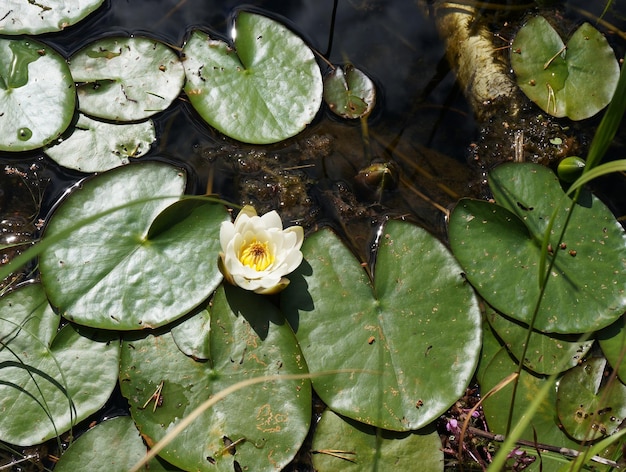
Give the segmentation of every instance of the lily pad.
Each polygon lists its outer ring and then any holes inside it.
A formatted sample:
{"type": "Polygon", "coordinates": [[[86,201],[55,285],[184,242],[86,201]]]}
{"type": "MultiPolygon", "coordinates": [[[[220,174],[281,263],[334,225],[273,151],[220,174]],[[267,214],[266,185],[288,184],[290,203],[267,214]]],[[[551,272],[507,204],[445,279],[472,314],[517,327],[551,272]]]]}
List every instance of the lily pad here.
{"type": "Polygon", "coordinates": [[[605,368],[607,363],[605,358],[590,358],[585,363],[572,369],[564,374],[558,385],[557,396],[557,409],[559,418],[566,432],[572,437],[580,441],[591,441],[613,434],[618,428],[626,417],[626,387],[616,377],[606,383],[605,368]]]}
{"type": "Polygon", "coordinates": [[[117,337],[84,329],[77,330],[71,323],[56,332],[60,319],[51,308],[40,285],[31,283],[0,298],[0,409],[3,413],[0,417],[0,440],[16,445],[27,446],[38,444],[61,434],[101,408],[109,397],[117,382],[120,347],[117,337]]]}
{"type": "MultiPolygon", "coordinates": [[[[582,360],[593,344],[594,340],[578,341],[579,335],[550,335],[533,330],[530,338],[529,345],[524,362],[524,366],[536,373],[549,375],[561,372],[577,365],[582,360]],[[562,365],[563,357],[568,357],[568,362],[562,365]]],[[[509,350],[518,360],[521,356],[524,348],[528,327],[505,317],[488,307],[486,318],[491,326],[509,350]]]]}
{"type": "Polygon", "coordinates": [[[29,34],[39,34],[50,32],[59,31],[80,21],[94,11],[103,4],[105,0],[42,0],[34,1],[12,0],[3,0],[0,9],[0,33],[6,35],[29,34]]]}
{"type": "Polygon", "coordinates": [[[602,34],[587,22],[581,25],[570,38],[566,46],[558,34],[544,17],[538,16],[528,21],[518,32],[511,46],[511,65],[517,77],[517,82],[524,93],[544,111],[557,117],[568,117],[573,120],[581,120],[595,115],[609,103],[615,91],[620,72],[614,52],[602,34]]]}
{"type": "Polygon", "coordinates": [[[313,439],[313,465],[316,471],[322,472],[375,470],[379,472],[394,472],[400,470],[415,470],[418,463],[420,472],[436,472],[444,470],[444,461],[441,440],[435,430],[429,429],[413,432],[395,432],[380,430],[342,417],[327,409],[322,415],[316,427],[313,439]]]}
{"type": "MultiPolygon", "coordinates": [[[[129,471],[147,454],[147,448],[142,439],[139,432],[131,418],[127,416],[120,416],[100,423],[83,434],[68,447],[54,467],[57,472],[73,472],[84,469],[88,463],[90,472],[129,471]]],[[[154,459],[149,462],[148,466],[141,469],[146,471],[155,472],[170,470],[180,470],[159,459],[154,459]]]]}
{"type": "MultiPolygon", "coordinates": [[[[477,373],[477,377],[482,391],[486,394],[517,369],[516,363],[510,356],[505,347],[501,346],[490,329],[486,328],[484,332],[482,353],[477,373]]],[[[556,446],[576,449],[580,447],[577,443],[565,435],[557,423],[556,400],[556,389],[552,388],[533,417],[529,425],[524,431],[520,439],[556,446]]],[[[496,434],[506,434],[508,415],[511,405],[513,383],[509,384],[483,400],[483,409],[486,419],[491,431],[496,434]]],[[[511,422],[514,426],[524,415],[527,408],[537,395],[546,382],[550,381],[547,377],[534,375],[523,369],[520,374],[518,388],[511,422]]],[[[557,470],[562,464],[562,458],[546,455],[543,459],[543,465],[538,459],[531,470],[557,470]]]]}
{"type": "Polygon", "coordinates": [[[533,164],[510,164],[500,165],[490,173],[489,184],[497,204],[463,198],[450,215],[449,234],[451,248],[464,269],[468,279],[484,299],[497,310],[509,317],[528,325],[540,295],[539,274],[542,240],[553,211],[563,201],[552,229],[548,258],[556,257],[533,327],[542,332],[567,334],[591,332],[604,327],[616,320],[626,310],[626,236],[622,227],[605,205],[591,193],[583,193],[579,203],[575,205],[561,244],[557,241],[567,217],[567,207],[572,205],[572,200],[565,198],[557,177],[547,168],[533,164]]]}
{"type": "Polygon", "coordinates": [[[359,262],[332,231],[321,230],[305,240],[303,247],[305,262],[289,277],[291,282],[282,294],[281,306],[297,337],[311,373],[327,373],[312,379],[314,389],[325,403],[337,413],[364,423],[395,431],[418,429],[430,423],[450,407],[463,393],[473,374],[480,348],[480,312],[473,292],[462,276],[462,270],[447,249],[435,238],[424,230],[408,223],[390,221],[385,228],[378,253],[373,284],[359,262]]]}
{"type": "MultiPolygon", "coordinates": [[[[268,375],[307,374],[307,368],[293,333],[281,314],[267,298],[229,285],[218,289],[211,306],[211,328],[209,332],[210,358],[200,363],[180,352],[169,332],[162,331],[143,337],[127,333],[124,338],[121,366],[121,388],[131,407],[131,413],[148,445],[153,445],[204,402],[221,391],[242,381],[268,375]],[[153,396],[160,384],[159,401],[153,396]]],[[[311,389],[309,379],[270,380],[245,387],[228,395],[199,416],[161,451],[160,455],[169,462],[185,470],[231,472],[236,469],[260,472],[280,470],[290,462],[302,444],[309,430],[311,411],[311,389]]]]}
{"type": "Polygon", "coordinates": [[[231,33],[234,38],[234,45],[212,38],[199,30],[193,31],[183,50],[185,57],[184,63],[187,80],[185,91],[192,105],[207,123],[226,135],[243,142],[261,144],[277,142],[293,136],[303,130],[313,119],[320,108],[323,88],[321,74],[312,51],[303,40],[283,25],[264,16],[242,11],[237,16],[231,33]]]}
{"type": "Polygon", "coordinates": [[[24,151],[41,147],[56,139],[69,125],[74,114],[76,97],[74,83],[65,59],[50,47],[32,39],[0,39],[0,150],[11,151],[24,151]]]}
{"type": "Polygon", "coordinates": [[[123,124],[112,124],[94,120],[81,114],[70,136],[64,140],[45,149],[46,154],[61,166],[84,172],[103,172],[122,165],[128,164],[131,158],[139,158],[148,152],[152,143],[156,140],[154,124],[151,120],[140,123],[121,125],[123,124]]]}
{"type": "Polygon", "coordinates": [[[376,101],[376,89],[374,84],[370,78],[364,73],[349,63],[345,68],[337,67],[330,72],[324,79],[324,100],[328,105],[332,112],[344,118],[353,119],[367,116],[372,110],[376,101]]]}
{"type": "Polygon", "coordinates": [[[51,302],[66,317],[78,323],[99,328],[125,330],[157,327],[183,316],[208,298],[222,279],[216,263],[219,246],[219,224],[229,217],[223,206],[198,199],[180,199],[185,186],[185,174],[179,169],[163,163],[147,162],[117,168],[94,177],[70,194],[55,211],[44,233],[44,239],[53,239],[52,244],[41,254],[39,264],[42,282],[51,302]]]}
{"type": "Polygon", "coordinates": [[[79,83],[78,90],[79,109],[84,113],[96,117],[110,120],[125,121],[143,120],[166,109],[181,92],[185,77],[183,66],[175,52],[163,43],[153,39],[138,37],[127,38],[114,36],[91,43],[73,55],[70,60],[70,68],[75,81],[79,83]]]}

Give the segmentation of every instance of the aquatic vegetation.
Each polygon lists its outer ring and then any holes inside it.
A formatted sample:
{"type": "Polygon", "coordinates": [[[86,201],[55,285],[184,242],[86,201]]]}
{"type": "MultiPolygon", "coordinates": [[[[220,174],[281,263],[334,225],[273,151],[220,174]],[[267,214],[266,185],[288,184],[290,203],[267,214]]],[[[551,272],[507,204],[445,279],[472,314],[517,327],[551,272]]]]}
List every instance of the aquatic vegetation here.
{"type": "MultiPolygon", "coordinates": [[[[626,236],[621,224],[602,201],[582,186],[595,176],[626,169],[623,160],[598,166],[625,109],[626,78],[616,84],[607,60],[607,87],[581,112],[568,84],[591,56],[611,57],[599,32],[584,25],[564,47],[545,29],[549,48],[526,60],[531,47],[522,41],[532,25],[522,28],[510,49],[518,78],[548,91],[547,111],[577,119],[597,113],[616,92],[584,164],[570,157],[562,163],[561,180],[548,168],[528,163],[507,163],[488,171],[490,200],[462,198],[440,183],[458,202],[451,211],[436,202],[429,202],[449,218],[446,238],[438,238],[399,214],[385,213],[385,220],[371,218],[406,178],[386,151],[373,155],[366,119],[379,102],[373,80],[356,67],[321,64],[311,46],[287,25],[256,11],[236,10],[226,37],[194,28],[181,49],[147,37],[112,37],[85,45],[66,60],[43,43],[27,39],[0,39],[9,59],[0,62],[0,100],[5,100],[10,119],[35,113],[35,99],[14,104],[10,98],[45,79],[40,70],[25,68],[54,55],[52,81],[68,89],[53,100],[38,91],[40,104],[63,118],[36,127],[0,128],[0,148],[15,151],[42,148],[67,168],[90,172],[56,204],[37,243],[0,270],[2,278],[21,263],[37,257],[40,282],[22,286],[0,298],[0,412],[0,441],[26,447],[84,427],[80,422],[102,408],[116,386],[127,404],[127,417],[103,421],[72,442],[55,467],[71,471],[92,459],[111,468],[128,470],[176,468],[201,471],[282,470],[302,451],[312,454],[311,466],[320,470],[405,469],[419,463],[423,470],[442,471],[445,458],[439,429],[463,447],[468,422],[478,417],[465,399],[472,381],[479,382],[492,447],[506,434],[506,443],[494,458],[486,447],[482,464],[507,462],[555,471],[567,458],[537,452],[537,444],[601,454],[606,462],[617,458],[623,445],[619,426],[626,415],[623,359],[626,300],[626,236]],[[359,117],[367,166],[352,168],[355,181],[376,198],[366,199],[368,213],[348,198],[332,200],[340,213],[358,212],[373,231],[366,260],[346,242],[341,227],[320,227],[284,226],[276,207],[259,216],[254,206],[222,201],[187,167],[151,146],[164,135],[154,121],[179,98],[221,142],[232,142],[232,158],[261,176],[266,193],[280,191],[264,165],[279,158],[262,147],[236,148],[242,143],[273,144],[278,148],[312,124],[324,102],[344,127],[359,117]],[[125,454],[114,456],[92,444],[122,439],[125,454]],[[599,45],[602,54],[580,50],[586,43],[599,45]],[[608,446],[601,451],[587,445],[589,439],[608,446]],[[143,154],[153,158],[129,163],[143,154]]],[[[325,135],[314,147],[329,166],[333,140],[325,135]]],[[[307,188],[301,181],[297,190],[306,198],[307,188]]],[[[273,175],[285,175],[279,161],[273,175]]]]}

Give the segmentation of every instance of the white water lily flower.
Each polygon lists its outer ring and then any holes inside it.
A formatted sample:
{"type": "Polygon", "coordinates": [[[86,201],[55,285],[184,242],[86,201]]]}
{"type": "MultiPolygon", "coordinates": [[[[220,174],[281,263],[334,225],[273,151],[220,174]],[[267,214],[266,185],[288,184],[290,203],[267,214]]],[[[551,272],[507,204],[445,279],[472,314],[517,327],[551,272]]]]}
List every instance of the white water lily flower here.
{"type": "Polygon", "coordinates": [[[252,206],[247,205],[242,208],[234,222],[223,222],[220,229],[220,240],[222,252],[220,252],[219,267],[227,281],[242,288],[262,294],[273,294],[282,290],[290,283],[284,276],[295,270],[302,263],[303,256],[300,250],[305,237],[302,226],[293,226],[283,229],[281,218],[276,211],[271,211],[259,217],[252,206]]]}

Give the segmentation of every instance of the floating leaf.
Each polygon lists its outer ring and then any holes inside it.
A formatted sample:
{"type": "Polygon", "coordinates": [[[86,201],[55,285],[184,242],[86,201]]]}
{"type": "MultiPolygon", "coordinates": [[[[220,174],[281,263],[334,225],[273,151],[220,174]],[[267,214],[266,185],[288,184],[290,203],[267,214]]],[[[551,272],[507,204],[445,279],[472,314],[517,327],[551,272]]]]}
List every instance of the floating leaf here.
{"type": "Polygon", "coordinates": [[[23,39],[0,39],[0,150],[13,151],[31,150],[42,146],[54,140],[69,126],[75,110],[75,91],[73,79],[64,58],[48,46],[29,38],[23,39]]]}
{"type": "Polygon", "coordinates": [[[166,109],[179,94],[182,89],[185,77],[183,67],[177,55],[173,50],[157,40],[139,37],[125,38],[118,37],[104,39],[91,43],[73,55],[70,60],[70,67],[75,81],[79,83],[78,90],[79,108],[83,113],[99,118],[122,121],[142,120],[166,109]]]}
{"type": "Polygon", "coordinates": [[[311,50],[301,39],[282,24],[263,16],[247,12],[240,12],[232,29],[234,48],[222,41],[213,39],[201,31],[193,31],[183,50],[185,57],[184,65],[187,78],[185,89],[191,103],[206,122],[228,136],[244,142],[262,144],[277,142],[293,136],[301,131],[312,121],[320,107],[323,88],[321,74],[311,50]]]}
{"type": "Polygon", "coordinates": [[[372,110],[375,104],[376,98],[376,89],[374,84],[370,78],[360,70],[349,63],[345,68],[337,67],[330,72],[324,79],[324,92],[323,96],[325,101],[328,105],[332,112],[344,118],[353,119],[362,117],[368,115],[372,110]]]}
{"type": "MultiPolygon", "coordinates": [[[[561,372],[577,365],[582,360],[593,344],[593,339],[585,341],[578,341],[579,335],[549,335],[537,331],[533,331],[530,338],[529,345],[524,362],[525,367],[537,373],[550,375],[561,372]],[[564,357],[568,357],[568,363],[562,364],[564,357]]],[[[518,360],[521,356],[524,348],[528,327],[505,317],[489,307],[487,311],[487,320],[491,326],[509,350],[518,360]]]]}
{"type": "Polygon", "coordinates": [[[57,332],[56,328],[60,319],[51,308],[39,284],[30,284],[16,290],[0,299],[0,412],[0,440],[16,445],[27,446],[38,444],[61,434],[102,407],[110,395],[117,381],[120,349],[119,340],[109,334],[98,333],[85,329],[78,330],[70,323],[57,332]]]}
{"type": "MultiPolygon", "coordinates": [[[[100,423],[83,434],[69,446],[55,465],[54,470],[58,472],[74,472],[78,470],[84,470],[88,463],[90,472],[128,471],[140,461],[147,454],[147,449],[135,425],[129,416],[120,416],[100,423]]],[[[149,462],[148,466],[141,469],[146,471],[155,472],[170,470],[179,470],[158,459],[149,462]]]]}
{"type": "MultiPolygon", "coordinates": [[[[490,329],[486,328],[484,332],[482,353],[477,373],[477,377],[482,391],[486,393],[495,387],[517,369],[516,363],[510,356],[505,347],[501,346],[490,329]]],[[[524,431],[521,438],[533,442],[577,449],[579,445],[567,437],[559,427],[556,421],[557,416],[556,407],[556,389],[552,388],[533,417],[529,425],[524,431]]],[[[509,384],[483,400],[483,409],[491,431],[497,434],[505,434],[507,430],[508,413],[511,407],[512,392],[513,384],[509,384]]],[[[538,394],[543,385],[550,380],[546,377],[534,375],[523,369],[518,380],[519,384],[517,391],[511,423],[515,425],[524,415],[525,411],[538,394]]],[[[554,470],[550,468],[562,464],[560,457],[554,465],[552,456],[545,456],[542,470],[554,470]],[[547,459],[550,463],[550,467],[545,463],[547,459]]]]}
{"type": "Polygon", "coordinates": [[[566,432],[572,437],[580,441],[591,441],[613,434],[618,428],[626,417],[626,386],[617,379],[613,379],[605,383],[605,374],[606,358],[590,358],[585,363],[572,369],[564,374],[558,385],[557,396],[557,409],[559,418],[566,432]]]}
{"type": "Polygon", "coordinates": [[[64,140],[45,149],[46,154],[61,166],[84,172],[101,172],[129,163],[129,159],[140,157],[148,152],[152,143],[156,140],[154,124],[151,120],[134,124],[112,124],[94,120],[81,114],[70,136],[64,140]]]}
{"type": "Polygon", "coordinates": [[[409,433],[384,431],[347,419],[342,418],[328,409],[323,414],[315,429],[313,440],[313,465],[316,471],[322,472],[375,470],[379,472],[393,472],[401,470],[416,470],[417,463],[421,472],[436,472],[444,470],[443,454],[441,441],[436,431],[429,429],[409,433]]]}
{"type": "Polygon", "coordinates": [[[207,299],[222,279],[216,263],[219,246],[219,224],[229,217],[223,206],[196,199],[180,199],[186,180],[180,169],[161,163],[148,162],[116,168],[90,179],[63,201],[51,218],[43,238],[60,238],[41,254],[39,264],[42,281],[51,302],[66,317],[81,324],[108,329],[130,330],[160,326],[182,316],[207,299]],[[90,219],[76,228],[77,216],[90,219]]]}
{"type": "Polygon", "coordinates": [[[431,422],[449,408],[463,393],[473,373],[480,348],[480,313],[472,289],[463,279],[461,269],[446,248],[425,230],[406,223],[392,221],[386,226],[378,254],[373,285],[359,262],[332,232],[323,229],[305,240],[303,247],[305,262],[290,277],[291,283],[282,294],[281,305],[297,337],[311,372],[341,371],[334,374],[312,378],[313,385],[320,398],[334,411],[361,422],[396,431],[418,429],[431,422]]]}
{"type": "Polygon", "coordinates": [[[605,205],[591,193],[585,193],[574,207],[561,246],[557,241],[567,217],[567,207],[573,203],[565,197],[557,177],[547,168],[533,164],[510,164],[500,165],[490,173],[489,183],[497,204],[463,198],[450,215],[449,234],[451,248],[463,267],[468,279],[484,299],[498,311],[525,324],[530,323],[534,308],[540,296],[539,274],[542,240],[555,208],[562,203],[552,230],[548,257],[556,257],[534,325],[537,330],[564,334],[592,332],[608,325],[617,319],[626,309],[626,236],[622,227],[605,205]]]}
{"type": "Polygon", "coordinates": [[[602,34],[587,22],[582,25],[574,32],[566,47],[557,33],[544,17],[538,16],[528,21],[518,32],[511,46],[511,65],[517,77],[517,83],[526,95],[544,111],[557,117],[566,116],[573,120],[581,120],[593,116],[609,103],[615,91],[620,72],[615,54],[602,34]]]}
{"type": "Polygon", "coordinates": [[[59,31],[80,21],[94,11],[103,4],[105,0],[32,0],[28,1],[18,0],[3,0],[0,9],[0,33],[8,35],[27,34],[39,34],[50,32],[59,31]]]}
{"type": "MultiPolygon", "coordinates": [[[[120,380],[123,395],[129,400],[132,415],[149,446],[154,444],[205,401],[217,393],[242,381],[268,375],[307,374],[306,365],[293,333],[281,314],[271,302],[263,297],[232,286],[218,288],[211,307],[211,328],[208,333],[210,353],[208,361],[199,362],[183,354],[176,345],[170,333],[160,332],[144,337],[127,334],[123,343],[120,380]],[[160,400],[153,396],[160,384],[160,400]]],[[[310,425],[311,405],[311,390],[309,379],[273,380],[246,387],[229,394],[198,417],[161,452],[161,457],[185,470],[231,472],[236,469],[259,472],[281,470],[294,456],[304,441],[310,425]]]]}

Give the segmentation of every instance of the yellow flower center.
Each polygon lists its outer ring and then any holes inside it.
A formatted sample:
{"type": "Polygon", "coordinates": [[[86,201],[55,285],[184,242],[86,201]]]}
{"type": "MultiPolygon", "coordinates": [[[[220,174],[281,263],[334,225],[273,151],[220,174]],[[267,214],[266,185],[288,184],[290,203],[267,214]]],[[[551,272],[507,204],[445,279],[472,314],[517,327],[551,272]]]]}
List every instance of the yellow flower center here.
{"type": "Polygon", "coordinates": [[[244,246],[240,254],[239,259],[243,264],[257,271],[264,271],[269,265],[273,263],[274,258],[268,247],[268,243],[254,240],[249,245],[244,246]]]}

